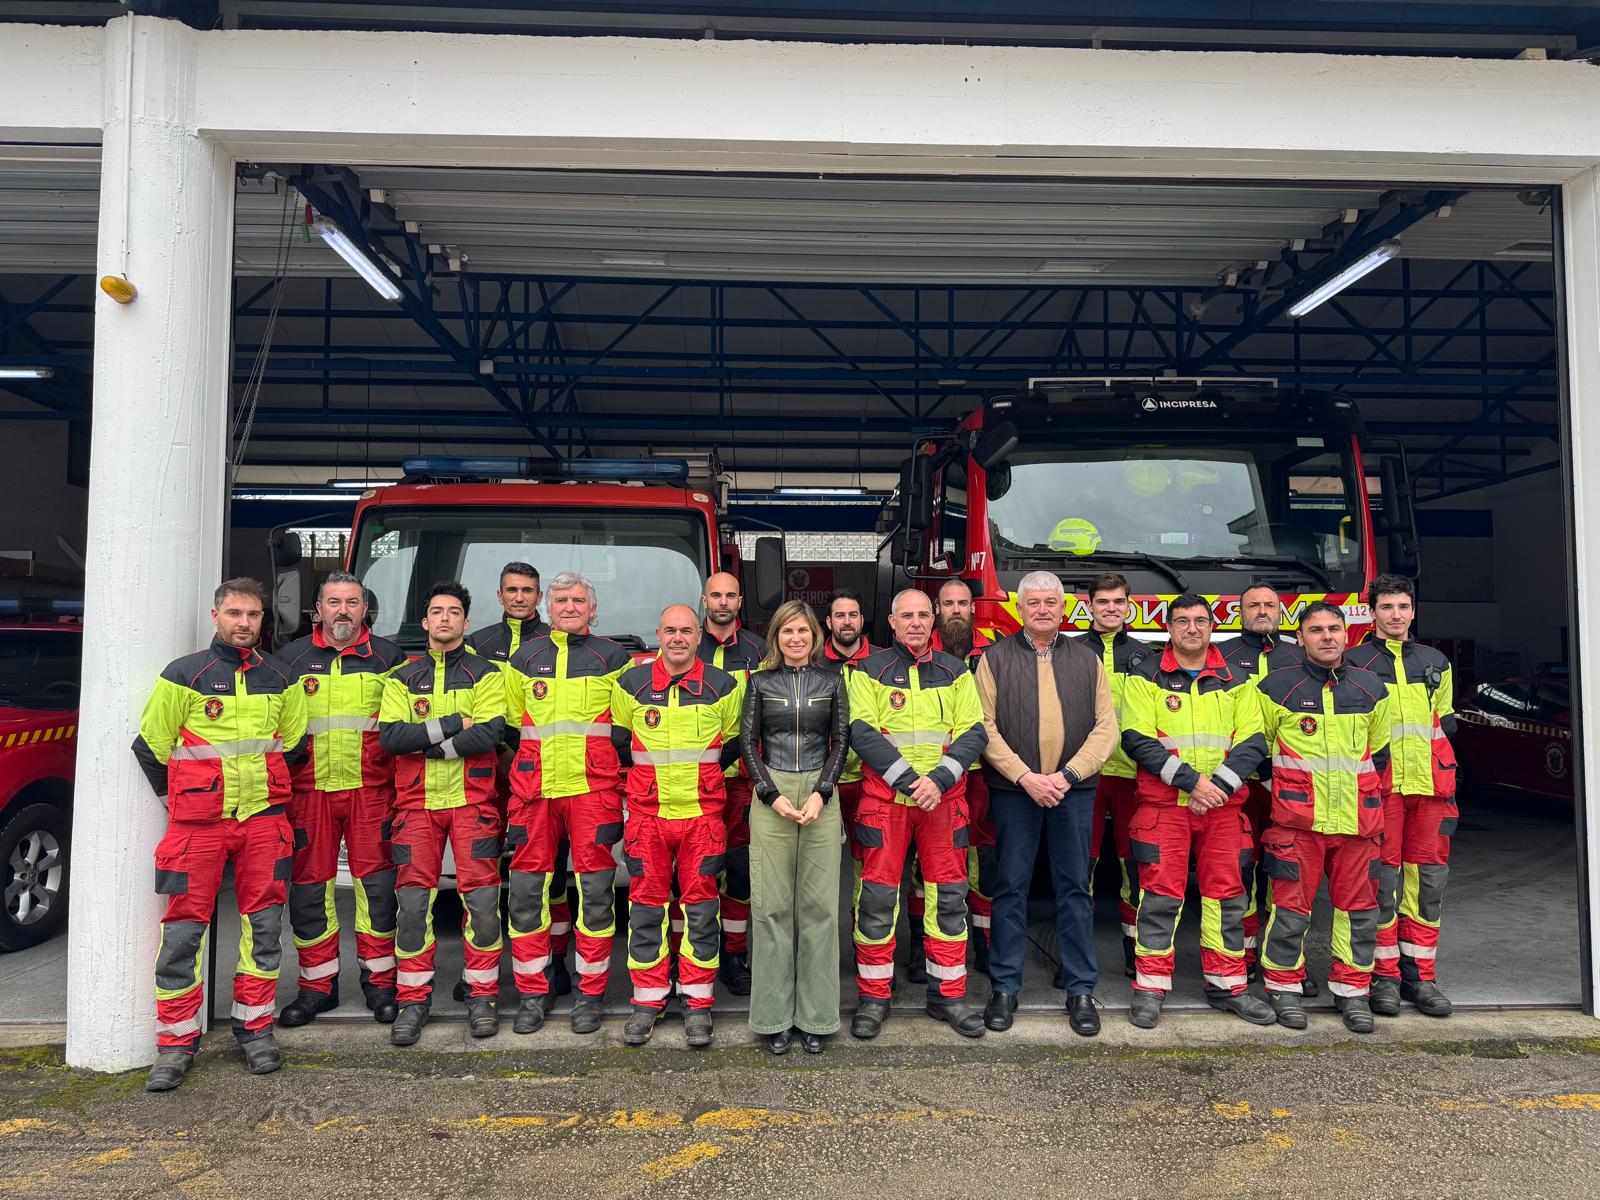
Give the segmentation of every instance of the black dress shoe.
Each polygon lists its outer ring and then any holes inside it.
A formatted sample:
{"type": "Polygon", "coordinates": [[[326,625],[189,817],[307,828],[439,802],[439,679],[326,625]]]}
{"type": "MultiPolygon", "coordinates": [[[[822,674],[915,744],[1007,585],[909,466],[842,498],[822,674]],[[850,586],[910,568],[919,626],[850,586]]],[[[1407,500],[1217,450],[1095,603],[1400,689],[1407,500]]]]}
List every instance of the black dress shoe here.
{"type": "Polygon", "coordinates": [[[853,1036],[865,1040],[869,1040],[877,1037],[889,1013],[889,1005],[885,1001],[867,1000],[861,1002],[852,1019],[851,1031],[853,1036]]]}
{"type": "Polygon", "coordinates": [[[790,1030],[785,1030],[768,1036],[768,1047],[771,1053],[776,1056],[782,1056],[788,1052],[792,1044],[792,1034],[790,1030]]]}
{"type": "Polygon", "coordinates": [[[1066,1006],[1070,1026],[1074,1032],[1081,1036],[1090,1037],[1096,1036],[1101,1031],[1101,1023],[1092,994],[1069,996],[1066,1006]]]}
{"type": "Polygon", "coordinates": [[[945,1003],[930,1003],[925,1006],[928,1015],[947,1024],[961,1036],[969,1038],[981,1038],[985,1032],[984,1016],[977,1010],[961,1002],[947,1002],[945,1003]]]}
{"type": "Polygon", "coordinates": [[[983,1009],[983,1020],[988,1029],[998,1032],[1009,1030],[1013,1024],[1014,1016],[1018,1003],[1018,996],[996,990],[983,1009]]]}
{"type": "Polygon", "coordinates": [[[800,1041],[803,1048],[808,1054],[821,1054],[825,1046],[824,1036],[802,1031],[800,1035],[800,1041]]]}
{"type": "Polygon", "coordinates": [[[282,1009],[276,1019],[278,1024],[287,1027],[298,1027],[308,1024],[320,1014],[337,1008],[339,1001],[336,986],[329,994],[301,988],[298,993],[296,999],[282,1009]]]}

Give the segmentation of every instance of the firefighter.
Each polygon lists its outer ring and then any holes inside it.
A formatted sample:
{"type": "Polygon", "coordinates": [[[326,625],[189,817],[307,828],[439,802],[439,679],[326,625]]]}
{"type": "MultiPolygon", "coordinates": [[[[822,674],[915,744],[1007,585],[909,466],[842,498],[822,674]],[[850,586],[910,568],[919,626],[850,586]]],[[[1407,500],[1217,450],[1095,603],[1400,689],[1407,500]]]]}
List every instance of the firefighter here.
{"type": "Polygon", "coordinates": [[[380,1023],[393,1023],[398,1011],[395,986],[395,874],[389,847],[394,787],[394,762],[378,745],[378,715],[387,676],[408,658],[396,643],[372,634],[365,623],[368,607],[365,590],[356,576],[340,571],[325,577],[316,595],[317,624],[310,635],[289,644],[279,654],[304,692],[310,759],[294,771],[290,815],[296,856],[289,891],[289,911],[300,967],[297,998],[279,1012],[279,1024],[300,1027],[339,1005],[339,922],[333,895],[342,840],[355,886],[356,952],[366,1004],[380,1023]]]}
{"type": "Polygon", "coordinates": [[[908,848],[915,844],[929,898],[922,931],[927,958],[926,1011],[965,1037],[981,1037],[985,1029],[982,1014],[966,1004],[967,876],[968,815],[965,794],[968,773],[987,741],[975,684],[963,661],[932,648],[933,610],[926,593],[909,588],[895,596],[889,620],[896,641],[846,674],[851,717],[851,744],[863,763],[863,780],[854,833],[862,856],[862,873],[855,904],[855,940],[859,1005],[851,1024],[854,1037],[875,1038],[888,1015],[901,881],[908,848]]]}
{"type": "Polygon", "coordinates": [[[1372,1033],[1375,1021],[1368,999],[1379,920],[1377,875],[1384,823],[1383,798],[1389,787],[1391,703],[1378,676],[1351,665],[1345,654],[1346,628],[1343,610],[1322,600],[1308,605],[1299,622],[1303,657],[1259,679],[1264,734],[1271,751],[1272,824],[1263,838],[1263,867],[1270,880],[1270,911],[1260,956],[1268,993],[1280,1025],[1303,1030],[1308,1023],[1301,1001],[1305,972],[1303,946],[1319,884],[1326,873],[1333,910],[1332,963],[1328,983],[1347,1028],[1356,1033],[1372,1033]]]}
{"type": "Polygon", "coordinates": [[[678,604],[664,610],[658,628],[658,657],[633,665],[616,678],[611,697],[612,725],[628,734],[631,763],[627,778],[624,856],[630,877],[629,952],[633,1010],[623,1029],[626,1044],[645,1045],[663,1014],[669,990],[668,908],[675,880],[686,924],[679,943],[678,988],[686,1004],[685,1033],[690,1047],[708,1047],[713,1035],[711,1012],[720,949],[717,880],[723,869],[728,837],[722,809],[727,795],[726,767],[738,758],[743,684],[739,678],[706,662],[695,654],[703,634],[692,609],[678,604]]]}
{"type": "Polygon", "coordinates": [[[577,963],[581,987],[569,1020],[574,1033],[589,1034],[599,1029],[615,934],[613,846],[621,839],[623,826],[619,756],[613,743],[610,707],[613,681],[632,661],[623,646],[589,632],[598,605],[593,583],[581,574],[564,572],[555,576],[548,594],[551,633],[519,649],[507,665],[508,720],[521,737],[512,769],[507,841],[512,850],[508,914],[514,978],[522,998],[513,1026],[516,1033],[533,1033],[543,1025],[550,988],[547,972],[552,954],[550,895],[555,877],[565,878],[566,860],[556,855],[562,841],[570,842],[578,882],[577,963]]]}
{"type": "Polygon", "coordinates": [[[250,578],[225,581],[216,591],[211,616],[216,635],[208,647],[175,660],[163,670],[144,708],[133,750],[154,791],[168,807],[168,827],[155,852],[156,891],[167,898],[155,973],[158,1058],[147,1076],[146,1089],[157,1093],[177,1088],[191,1065],[200,1040],[204,945],[225,866],[232,865],[241,925],[239,960],[233,988],[232,1028],[252,1074],[276,1071],[282,1062],[272,1031],[283,910],[293,858],[293,840],[285,808],[290,800],[290,769],[302,756],[306,721],[304,695],[286,666],[257,648],[266,600],[264,585],[250,578]]]}
{"type": "Polygon", "coordinates": [[[390,1031],[393,1045],[414,1045],[430,1014],[436,951],[432,911],[447,840],[452,848],[463,915],[463,959],[469,1031],[474,1038],[492,1036],[498,1029],[497,1001],[501,947],[499,892],[503,824],[495,793],[496,752],[504,734],[506,705],[501,670],[464,646],[471,595],[458,581],[441,581],[428,589],[422,626],[428,638],[428,652],[392,673],[386,683],[380,710],[379,744],[395,758],[396,793],[392,853],[397,869],[397,988],[400,1011],[390,1031]]]}
{"type": "MultiPolygon", "coordinates": [[[[967,852],[969,893],[968,902],[975,966],[980,974],[988,975],[993,886],[996,868],[994,824],[989,816],[989,793],[979,756],[970,769],[966,785],[970,843],[967,852]]],[[[973,593],[964,579],[948,579],[938,591],[935,626],[931,641],[933,648],[963,660],[974,675],[984,651],[993,643],[989,637],[974,626],[973,593]]],[[[914,873],[907,915],[914,929],[923,921],[925,906],[925,891],[919,869],[914,873]]],[[[914,940],[906,977],[913,984],[926,984],[925,954],[919,940],[914,940]]]]}
{"type": "MultiPolygon", "coordinates": [[[[752,783],[737,760],[728,768],[726,804],[723,813],[727,830],[726,868],[719,886],[723,943],[719,975],[731,993],[742,996],[750,994],[750,970],[748,960],[750,901],[749,848],[749,810],[753,794],[752,783]]],[[[743,628],[738,616],[742,599],[738,580],[730,574],[718,571],[707,579],[702,598],[704,621],[697,653],[701,660],[734,676],[742,685],[767,654],[765,640],[743,628]]]]}
{"type": "Polygon", "coordinates": [[[1455,732],[1451,662],[1441,651],[1414,641],[1410,632],[1416,613],[1414,582],[1403,576],[1388,574],[1377,577],[1368,594],[1374,622],[1371,635],[1348,654],[1350,663],[1374,672],[1384,683],[1391,698],[1393,787],[1385,799],[1383,853],[1379,895],[1380,917],[1371,1008],[1380,1016],[1398,1016],[1402,999],[1428,1016],[1450,1017],[1453,1006],[1436,981],[1436,958],[1451,842],[1457,826],[1456,759],[1449,739],[1455,732]]]}
{"type": "MultiPolygon", "coordinates": [[[[1282,631],[1283,609],[1275,585],[1256,578],[1239,595],[1241,634],[1217,645],[1234,676],[1259,682],[1272,670],[1298,662],[1302,654],[1292,635],[1282,631]]],[[[1257,967],[1259,930],[1258,894],[1260,882],[1261,841],[1270,819],[1270,756],[1247,782],[1245,809],[1251,823],[1253,851],[1252,867],[1245,881],[1248,902],[1245,917],[1246,960],[1252,971],[1257,967]]],[[[1317,983],[1307,978],[1304,995],[1318,995],[1317,983]]]]}
{"type": "Polygon", "coordinates": [[[1201,963],[1208,1002],[1253,1024],[1269,1025],[1277,1019],[1271,1007],[1247,990],[1243,919],[1246,903],[1242,873],[1251,856],[1250,830],[1243,811],[1244,781],[1266,755],[1256,691],[1233,676],[1211,639],[1213,620],[1207,600],[1187,593],[1168,604],[1167,625],[1171,639],[1163,653],[1146,658],[1124,684],[1122,745],[1136,766],[1137,806],[1130,825],[1130,855],[1139,872],[1134,988],[1129,1020],[1140,1028],[1154,1028],[1172,982],[1175,934],[1182,911],[1192,850],[1201,898],[1201,963]]]}
{"type": "MultiPolygon", "coordinates": [[[[860,594],[853,589],[840,588],[831,595],[824,622],[828,635],[819,664],[823,669],[841,672],[854,669],[876,650],[864,634],[864,618],[860,594]]],[[[852,834],[861,792],[862,767],[859,757],[852,749],[848,754],[835,794],[839,803],[846,844],[852,859],[852,897],[859,888],[861,864],[860,851],[852,834]]]]}
{"type": "MultiPolygon", "coordinates": [[[[1105,819],[1109,811],[1112,827],[1113,846],[1120,867],[1119,916],[1122,932],[1125,974],[1132,979],[1135,974],[1135,941],[1139,898],[1136,867],[1130,856],[1129,830],[1135,808],[1135,765],[1119,745],[1102,768],[1095,794],[1095,810],[1091,828],[1091,881],[1104,835],[1105,819]]],[[[1120,573],[1106,573],[1095,577],[1089,584],[1088,595],[1091,629],[1076,639],[1100,657],[1111,691],[1120,729],[1126,679],[1153,650],[1126,631],[1131,608],[1129,584],[1120,573]]]]}
{"type": "Polygon", "coordinates": [[[526,643],[548,634],[550,628],[539,616],[539,605],[542,599],[540,575],[535,567],[525,562],[513,561],[503,565],[496,597],[504,611],[501,619],[475,632],[465,640],[470,651],[504,664],[526,643]]]}

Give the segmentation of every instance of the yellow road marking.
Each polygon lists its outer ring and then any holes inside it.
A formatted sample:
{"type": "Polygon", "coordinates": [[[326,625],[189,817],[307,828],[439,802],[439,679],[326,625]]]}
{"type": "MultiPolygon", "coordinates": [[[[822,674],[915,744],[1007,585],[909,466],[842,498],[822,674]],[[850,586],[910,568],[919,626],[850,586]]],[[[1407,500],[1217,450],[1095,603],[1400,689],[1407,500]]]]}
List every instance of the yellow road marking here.
{"type": "Polygon", "coordinates": [[[640,1168],[641,1172],[656,1181],[663,1181],[723,1153],[722,1149],[709,1142],[699,1142],[690,1145],[679,1151],[644,1164],[640,1168]]]}
{"type": "Polygon", "coordinates": [[[617,1110],[605,1116],[589,1119],[588,1124],[597,1124],[621,1130],[638,1131],[657,1130],[681,1126],[685,1119],[679,1114],[649,1109],[633,1110],[617,1110]]]}
{"type": "Polygon", "coordinates": [[[133,1158],[133,1151],[125,1146],[84,1157],[57,1167],[42,1168],[22,1174],[0,1179],[0,1191],[22,1191],[33,1190],[52,1183],[61,1175],[82,1176],[96,1173],[108,1167],[125,1162],[133,1158]]]}
{"type": "Polygon", "coordinates": [[[1569,1093],[1543,1097],[1515,1099],[1502,1097],[1485,1100],[1439,1100],[1434,1102],[1434,1107],[1447,1112],[1504,1108],[1520,1111],[1547,1110],[1572,1111],[1600,1111],[1600,1093],[1569,1093]]]}
{"type": "Polygon", "coordinates": [[[235,1194],[220,1171],[211,1165],[205,1154],[197,1150],[182,1150],[159,1157],[159,1162],[168,1177],[184,1195],[194,1200],[235,1200],[235,1194]]]}
{"type": "Polygon", "coordinates": [[[1212,1104],[1213,1111],[1218,1115],[1229,1120],[1240,1120],[1250,1118],[1253,1114],[1250,1104],[1246,1100],[1235,1103],[1217,1102],[1212,1104]]]}
{"type": "Polygon", "coordinates": [[[805,1123],[816,1125],[832,1123],[826,1114],[816,1114],[811,1117],[800,1113],[775,1111],[763,1108],[724,1108],[710,1111],[694,1119],[693,1123],[696,1128],[716,1128],[733,1131],[747,1131],[805,1123]]]}
{"type": "Polygon", "coordinates": [[[42,1120],[35,1118],[16,1118],[0,1122],[0,1138],[18,1136],[28,1133],[63,1133],[72,1132],[71,1127],[55,1122],[42,1120]]]}

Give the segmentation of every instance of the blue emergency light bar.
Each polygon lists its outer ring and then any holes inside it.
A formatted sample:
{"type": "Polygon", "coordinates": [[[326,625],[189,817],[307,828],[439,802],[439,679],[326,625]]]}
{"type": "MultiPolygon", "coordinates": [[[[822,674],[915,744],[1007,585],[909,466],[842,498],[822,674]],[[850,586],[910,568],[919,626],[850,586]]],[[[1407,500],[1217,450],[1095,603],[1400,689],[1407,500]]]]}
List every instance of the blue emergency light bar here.
{"type": "Polygon", "coordinates": [[[687,484],[690,473],[688,461],[681,459],[582,459],[557,462],[510,456],[459,457],[448,456],[420,456],[403,459],[403,470],[408,478],[496,479],[615,480],[687,484]]]}

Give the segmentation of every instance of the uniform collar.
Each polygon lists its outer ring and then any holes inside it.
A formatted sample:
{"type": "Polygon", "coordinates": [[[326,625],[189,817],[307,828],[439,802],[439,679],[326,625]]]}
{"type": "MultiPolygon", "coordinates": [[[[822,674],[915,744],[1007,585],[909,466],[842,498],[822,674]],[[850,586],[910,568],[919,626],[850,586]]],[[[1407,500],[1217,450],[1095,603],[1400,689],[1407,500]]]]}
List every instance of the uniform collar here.
{"type": "Polygon", "coordinates": [[[936,650],[932,640],[920,655],[915,654],[902,642],[897,638],[892,642],[892,647],[905,662],[912,664],[918,664],[930,662],[936,650]]]}
{"type": "MultiPolygon", "coordinates": [[[[370,629],[363,624],[357,638],[343,649],[335,652],[341,656],[348,654],[367,658],[372,652],[370,634],[370,629]]],[[[336,649],[324,637],[322,626],[319,622],[313,629],[311,637],[314,646],[324,649],[336,649]]]]}
{"type": "Polygon", "coordinates": [[[559,644],[564,643],[570,645],[580,644],[592,635],[589,629],[579,633],[568,633],[557,630],[552,627],[546,634],[542,635],[559,644]]]}
{"type": "Polygon", "coordinates": [[[1091,631],[1103,644],[1108,642],[1113,646],[1119,646],[1131,638],[1125,627],[1109,635],[1091,627],[1091,631]]]}
{"type": "Polygon", "coordinates": [[[435,661],[442,661],[447,665],[452,665],[456,663],[469,652],[464,642],[451,651],[440,652],[429,647],[426,653],[429,658],[435,661]]]}
{"type": "Polygon", "coordinates": [[[257,647],[241,648],[225,643],[218,634],[211,643],[211,650],[221,661],[236,669],[248,670],[261,662],[263,656],[257,647]]]}
{"type": "Polygon", "coordinates": [[[542,636],[549,628],[536,613],[533,617],[526,619],[517,619],[503,613],[500,623],[504,624],[507,628],[516,631],[523,639],[532,636],[542,636]]]}
{"type": "MultiPolygon", "coordinates": [[[[1217,645],[1213,643],[1208,646],[1205,662],[1197,678],[1211,675],[1221,679],[1228,678],[1225,661],[1217,645]]],[[[1173,673],[1182,672],[1186,674],[1188,669],[1179,665],[1170,643],[1163,650],[1160,667],[1163,672],[1173,673]]]]}
{"type": "Polygon", "coordinates": [[[856,649],[848,658],[838,653],[831,638],[826,641],[824,647],[824,656],[832,661],[853,663],[858,662],[874,651],[867,639],[863,637],[858,640],[856,649]]]}
{"type": "Polygon", "coordinates": [[[1240,636],[1245,645],[1258,652],[1265,652],[1270,653],[1278,644],[1280,639],[1270,634],[1264,634],[1244,629],[1240,636]]]}
{"type": "Polygon", "coordinates": [[[1345,659],[1343,655],[1337,664],[1331,668],[1321,666],[1313,662],[1308,658],[1304,659],[1301,664],[1307,676],[1320,684],[1325,685],[1338,682],[1342,673],[1346,668],[1345,659]]]}
{"type": "Polygon", "coordinates": [[[658,692],[664,691],[675,683],[688,694],[698,697],[704,686],[705,662],[695,657],[688,668],[675,679],[658,653],[652,664],[652,689],[658,692]]]}
{"type": "Polygon", "coordinates": [[[726,640],[720,639],[712,632],[709,622],[702,622],[702,630],[705,637],[719,647],[728,648],[735,646],[739,642],[741,633],[743,629],[742,623],[736,620],[733,625],[733,632],[726,640]]]}

